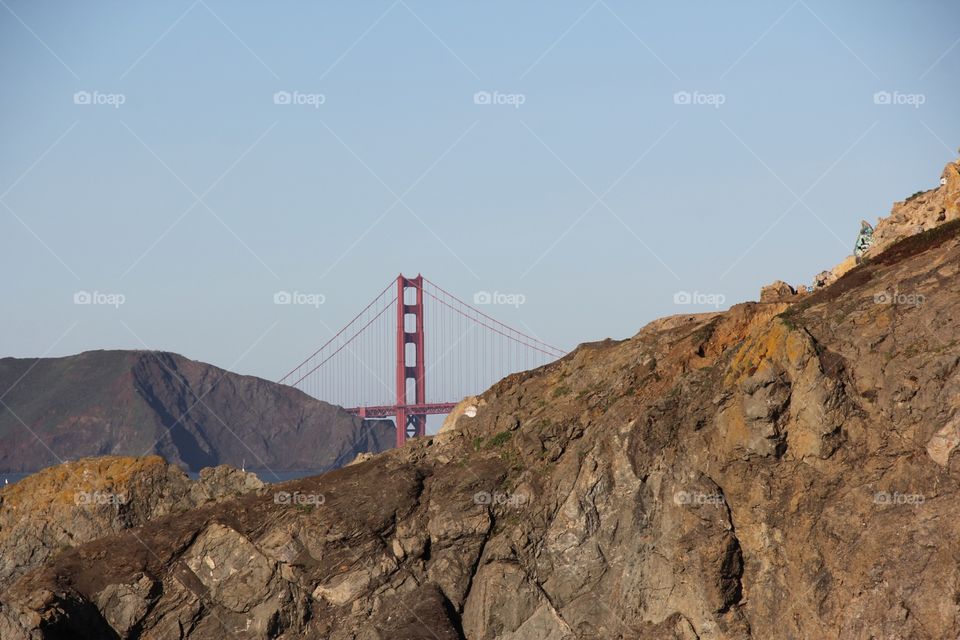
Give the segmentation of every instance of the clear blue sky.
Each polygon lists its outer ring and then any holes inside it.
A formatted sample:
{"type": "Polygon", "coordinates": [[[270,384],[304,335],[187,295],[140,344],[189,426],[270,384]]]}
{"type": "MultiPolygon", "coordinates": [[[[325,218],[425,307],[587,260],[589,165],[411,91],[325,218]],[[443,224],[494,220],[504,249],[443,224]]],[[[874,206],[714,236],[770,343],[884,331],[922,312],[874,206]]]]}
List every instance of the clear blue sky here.
{"type": "Polygon", "coordinates": [[[1,0],[0,5],[0,252],[3,262],[0,356],[63,355],[96,348],[158,348],[274,380],[355,313],[399,272],[422,273],[465,299],[482,290],[524,294],[524,306],[494,308],[494,315],[563,348],[609,336],[626,338],[654,317],[711,307],[674,305],[676,291],[723,294],[727,303],[757,298],[760,286],[777,278],[803,283],[850,252],[860,219],[886,215],[892,202],[933,185],[960,143],[960,4],[950,1],[830,2],[819,0],[737,2],[425,2],[67,1],[1,0]],[[280,290],[323,294],[322,306],[276,306],[272,295],[280,290]],[[72,298],[77,291],[123,294],[124,305],[76,305],[72,298]],[[306,104],[275,104],[274,93],[285,91],[306,104]],[[504,104],[475,104],[474,93],[485,91],[504,104]],[[874,94],[886,91],[894,104],[876,104],[874,94]]]}

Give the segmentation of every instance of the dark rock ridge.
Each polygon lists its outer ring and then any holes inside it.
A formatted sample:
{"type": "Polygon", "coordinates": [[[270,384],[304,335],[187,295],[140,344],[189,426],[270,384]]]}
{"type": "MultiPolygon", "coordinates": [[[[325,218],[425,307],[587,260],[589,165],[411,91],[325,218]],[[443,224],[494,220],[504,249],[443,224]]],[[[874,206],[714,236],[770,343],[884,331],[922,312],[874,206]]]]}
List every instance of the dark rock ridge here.
{"type": "Polygon", "coordinates": [[[960,527],[960,223],[954,220],[894,243],[832,283],[794,301],[743,303],[724,312],[677,316],[650,323],[631,339],[585,344],[555,364],[508,377],[455,411],[442,433],[321,476],[299,480],[172,515],[65,550],[16,580],[0,597],[0,637],[7,638],[310,638],[335,640],[438,639],[822,639],[956,638],[960,632],[960,568],[956,547],[960,527]]]}
{"type": "Polygon", "coordinates": [[[34,471],[66,459],[100,455],[140,456],[155,453],[190,470],[225,464],[278,471],[308,469],[324,471],[349,462],[361,451],[381,451],[393,445],[392,423],[365,422],[339,408],[317,400],[293,388],[250,376],[239,375],[171,353],[139,351],[91,351],[63,358],[22,359],[0,358],[0,389],[10,389],[0,410],[0,472],[34,471]]]}

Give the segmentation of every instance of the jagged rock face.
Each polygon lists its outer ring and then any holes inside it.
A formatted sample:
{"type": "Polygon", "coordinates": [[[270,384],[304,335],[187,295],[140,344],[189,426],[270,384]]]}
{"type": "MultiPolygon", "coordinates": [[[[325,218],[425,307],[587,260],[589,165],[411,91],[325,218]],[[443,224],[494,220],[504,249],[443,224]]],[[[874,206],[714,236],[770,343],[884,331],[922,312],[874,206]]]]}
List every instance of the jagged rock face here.
{"type": "Polygon", "coordinates": [[[541,639],[947,638],[960,632],[960,571],[953,544],[960,533],[960,456],[956,455],[960,417],[960,223],[949,223],[891,247],[827,287],[796,301],[739,304],[727,312],[669,318],[653,323],[628,340],[584,345],[558,363],[507,378],[474,400],[475,417],[463,412],[444,433],[336,471],[186,512],[68,550],[17,580],[0,598],[0,634],[4,639],[73,637],[390,639],[399,638],[541,639]]]}
{"type": "Polygon", "coordinates": [[[0,589],[32,568],[41,564],[60,551],[116,532],[142,525],[151,520],[263,488],[264,484],[253,474],[226,466],[204,469],[198,481],[193,481],[177,467],[156,456],[137,458],[107,456],[80,460],[50,468],[0,490],[0,589]]]}
{"type": "Polygon", "coordinates": [[[102,455],[140,456],[154,453],[193,471],[222,464],[274,470],[328,470],[351,461],[360,451],[380,452],[393,445],[393,426],[382,421],[365,422],[339,408],[317,400],[293,388],[250,376],[242,376],[171,353],[135,351],[93,351],[63,358],[22,359],[0,358],[0,387],[10,390],[3,398],[12,411],[0,411],[0,471],[35,471],[68,458],[102,455]]]}

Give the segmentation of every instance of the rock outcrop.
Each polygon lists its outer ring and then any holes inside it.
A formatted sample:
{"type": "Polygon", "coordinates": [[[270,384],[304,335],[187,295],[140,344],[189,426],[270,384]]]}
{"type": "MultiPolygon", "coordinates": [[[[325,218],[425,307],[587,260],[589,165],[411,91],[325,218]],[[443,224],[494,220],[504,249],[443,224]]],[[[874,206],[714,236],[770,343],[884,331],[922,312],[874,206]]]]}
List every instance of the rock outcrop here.
{"type": "Polygon", "coordinates": [[[555,363],[506,378],[459,410],[444,432],[336,471],[192,509],[68,549],[22,576],[0,596],[0,634],[4,638],[316,638],[350,640],[433,638],[508,639],[792,639],[955,638],[960,630],[960,570],[954,544],[960,533],[960,222],[952,221],[889,246],[827,286],[794,300],[739,304],[724,312],[676,316],[651,323],[630,339],[585,344],[555,363]]]}
{"type": "Polygon", "coordinates": [[[879,219],[874,231],[873,243],[864,256],[878,255],[895,243],[907,237],[916,235],[947,222],[960,219],[960,162],[948,163],[943,172],[939,186],[930,190],[916,193],[904,201],[895,203],[888,217],[879,219]]]}
{"type": "MultiPolygon", "coordinates": [[[[855,267],[859,261],[878,255],[894,244],[904,239],[932,229],[940,225],[960,218],[960,161],[947,164],[940,179],[940,185],[933,189],[916,193],[905,200],[894,204],[890,214],[886,217],[878,218],[878,222],[869,238],[868,247],[861,251],[856,250],[832,269],[820,272],[813,278],[813,289],[830,285],[855,267]]],[[[869,223],[863,220],[862,224],[869,227],[869,223]]]]}
{"type": "MultiPolygon", "coordinates": [[[[878,255],[897,242],[935,228],[944,223],[960,219],[960,162],[951,162],[946,165],[940,179],[940,185],[933,189],[916,193],[905,200],[894,204],[890,214],[886,217],[881,217],[873,230],[869,247],[864,250],[859,258],[865,260],[878,255]]],[[[815,288],[829,285],[858,265],[858,257],[850,255],[832,269],[816,275],[813,284],[815,288]]]]}
{"type": "Polygon", "coordinates": [[[0,359],[0,388],[9,390],[3,398],[7,409],[0,411],[0,472],[32,472],[70,458],[101,455],[143,456],[153,452],[192,471],[224,464],[271,470],[328,470],[350,462],[359,452],[380,452],[394,443],[393,426],[382,421],[364,421],[340,408],[321,402],[294,388],[250,376],[239,375],[171,353],[139,351],[92,351],[62,358],[0,359]]]}
{"type": "Polygon", "coordinates": [[[803,295],[797,289],[785,282],[778,280],[761,288],[760,303],[796,301],[798,295],[803,295]]]}
{"type": "Polygon", "coordinates": [[[197,482],[192,480],[176,466],[168,464],[158,456],[135,458],[107,456],[85,459],[48,468],[17,483],[0,489],[0,588],[62,550],[117,532],[142,525],[151,520],[261,489],[265,486],[254,474],[226,466],[203,469],[197,482]]]}

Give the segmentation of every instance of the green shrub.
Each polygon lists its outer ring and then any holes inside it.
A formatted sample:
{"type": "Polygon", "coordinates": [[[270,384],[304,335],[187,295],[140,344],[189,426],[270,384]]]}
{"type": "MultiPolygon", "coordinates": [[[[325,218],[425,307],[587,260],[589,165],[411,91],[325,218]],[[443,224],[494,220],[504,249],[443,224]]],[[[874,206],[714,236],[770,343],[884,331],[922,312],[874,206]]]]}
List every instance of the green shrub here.
{"type": "Polygon", "coordinates": [[[498,433],[491,437],[487,444],[487,448],[493,448],[501,446],[510,440],[512,436],[512,433],[508,431],[504,431],[498,433]]]}

